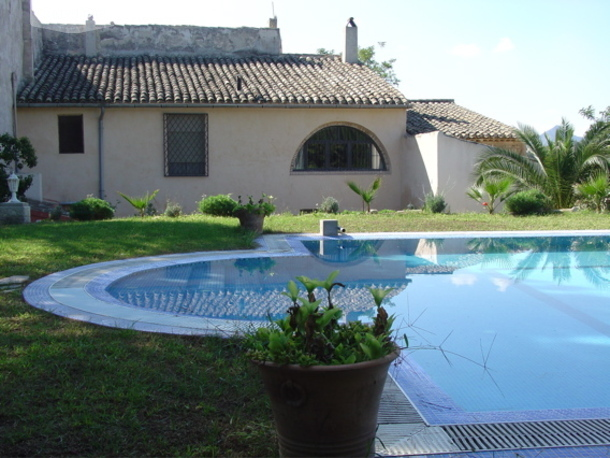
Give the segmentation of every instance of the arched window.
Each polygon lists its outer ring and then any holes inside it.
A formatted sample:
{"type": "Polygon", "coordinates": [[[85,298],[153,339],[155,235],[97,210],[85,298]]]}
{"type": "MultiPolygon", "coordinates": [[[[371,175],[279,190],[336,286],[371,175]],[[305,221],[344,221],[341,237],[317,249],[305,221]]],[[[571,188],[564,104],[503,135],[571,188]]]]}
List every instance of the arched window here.
{"type": "Polygon", "coordinates": [[[349,126],[339,125],[324,128],[318,131],[305,141],[297,156],[293,171],[386,171],[386,165],[382,155],[380,149],[372,138],[364,132],[349,126]]]}

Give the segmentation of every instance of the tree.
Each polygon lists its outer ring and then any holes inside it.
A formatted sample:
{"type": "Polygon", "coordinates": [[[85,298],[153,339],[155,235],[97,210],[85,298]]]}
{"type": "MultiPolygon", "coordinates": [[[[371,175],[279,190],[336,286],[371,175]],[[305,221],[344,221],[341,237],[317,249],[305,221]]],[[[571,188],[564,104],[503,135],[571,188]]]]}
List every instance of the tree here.
{"type": "Polygon", "coordinates": [[[600,213],[606,209],[608,200],[610,197],[610,182],[608,174],[601,172],[584,182],[576,185],[575,186],[575,195],[579,202],[586,207],[593,208],[596,212],[600,213]]]}
{"type": "MultiPolygon", "coordinates": [[[[359,48],[358,55],[360,61],[379,75],[392,85],[397,86],[400,82],[395,73],[393,66],[396,60],[397,59],[391,59],[387,61],[378,62],[374,59],[376,51],[374,46],[370,46],[365,48],[359,48]]],[[[378,42],[379,45],[382,49],[385,45],[385,42],[378,42]]]]}
{"type": "Polygon", "coordinates": [[[363,213],[366,205],[367,212],[371,213],[370,212],[370,204],[374,199],[377,191],[380,187],[381,183],[381,177],[377,177],[368,189],[360,188],[356,183],[352,181],[348,181],[347,184],[349,188],[361,197],[363,204],[363,213]]]}
{"type": "Polygon", "coordinates": [[[159,188],[151,193],[147,192],[146,195],[138,197],[132,197],[120,192],[117,193],[122,197],[138,211],[140,217],[144,217],[151,204],[151,202],[156,196],[159,191],[159,188]]]}
{"type": "MultiPolygon", "coordinates": [[[[9,199],[11,195],[8,185],[7,178],[13,171],[16,173],[25,167],[32,168],[37,164],[37,158],[33,146],[27,137],[16,138],[6,133],[0,136],[0,203],[9,199]]],[[[26,191],[31,185],[33,179],[31,175],[24,177],[20,177],[19,187],[16,195],[21,199],[24,199],[24,195],[26,191]]]]}
{"type": "Polygon", "coordinates": [[[514,181],[509,177],[507,177],[500,179],[487,179],[477,186],[473,186],[467,190],[466,195],[482,204],[490,214],[494,214],[496,207],[496,201],[498,200],[502,203],[510,194],[510,189],[514,181]]]}
{"type": "MultiPolygon", "coordinates": [[[[400,82],[395,73],[393,66],[396,60],[397,59],[392,59],[385,61],[379,62],[374,59],[376,51],[374,46],[368,46],[370,47],[363,48],[359,47],[358,52],[358,57],[361,62],[391,84],[397,87],[400,82]]],[[[319,48],[316,53],[323,55],[334,55],[336,54],[334,50],[328,50],[324,48],[319,48]]],[[[380,48],[385,47],[385,42],[379,42],[378,44],[380,48]]]]}
{"type": "Polygon", "coordinates": [[[546,195],[557,209],[570,207],[575,203],[574,185],[584,182],[601,171],[608,173],[610,169],[610,123],[593,123],[581,141],[574,140],[574,130],[571,124],[564,119],[555,134],[554,139],[545,134],[546,145],[541,139],[539,134],[530,126],[520,125],[516,132],[519,139],[525,144],[527,149],[525,154],[497,147],[490,147],[479,156],[474,168],[477,186],[487,180],[508,177],[512,179],[516,190],[537,189],[546,195]]]}

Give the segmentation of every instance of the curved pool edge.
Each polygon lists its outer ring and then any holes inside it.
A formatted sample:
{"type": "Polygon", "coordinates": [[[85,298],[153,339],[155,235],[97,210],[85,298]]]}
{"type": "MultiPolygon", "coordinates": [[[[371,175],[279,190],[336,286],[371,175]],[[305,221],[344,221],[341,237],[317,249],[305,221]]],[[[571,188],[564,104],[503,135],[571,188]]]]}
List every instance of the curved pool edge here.
{"type": "Polygon", "coordinates": [[[239,334],[254,323],[250,322],[175,315],[122,305],[111,297],[105,290],[108,285],[117,279],[135,272],[168,265],[245,257],[272,256],[302,256],[311,255],[298,240],[329,238],[346,238],[361,239],[373,237],[380,238],[426,238],[443,237],[447,238],[470,237],[541,236],[610,235],[610,230],[587,230],[583,231],[523,231],[429,232],[401,232],[340,234],[336,237],[322,237],[318,234],[279,234],[263,235],[256,240],[258,248],[247,250],[215,251],[152,256],[104,262],[77,267],[48,275],[32,282],[23,291],[24,300],[33,307],[70,319],[110,327],[160,333],[188,335],[208,335],[231,336],[239,334]]]}
{"type": "Polygon", "coordinates": [[[215,251],[162,255],[103,262],[77,267],[45,276],[29,284],[23,291],[24,300],[33,307],[70,319],[108,327],[160,333],[186,335],[215,335],[227,337],[239,334],[249,326],[248,322],[184,316],[180,316],[121,305],[118,301],[111,300],[105,289],[112,281],[135,272],[168,265],[243,257],[292,255],[295,251],[285,242],[285,236],[272,236],[257,238],[258,248],[247,250],[215,251]]]}

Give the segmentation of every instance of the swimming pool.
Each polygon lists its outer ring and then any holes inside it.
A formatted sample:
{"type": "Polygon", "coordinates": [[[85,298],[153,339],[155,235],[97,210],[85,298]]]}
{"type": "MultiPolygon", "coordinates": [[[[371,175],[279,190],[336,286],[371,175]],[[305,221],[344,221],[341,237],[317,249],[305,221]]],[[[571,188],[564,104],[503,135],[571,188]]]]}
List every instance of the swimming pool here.
{"type": "MultiPolygon", "coordinates": [[[[284,307],[277,300],[287,280],[304,273],[296,259],[305,259],[311,276],[321,277],[338,268],[344,281],[348,276],[355,281],[346,297],[357,297],[349,305],[349,317],[367,319],[368,307],[361,292],[367,286],[394,287],[391,311],[403,315],[397,322],[409,336],[412,351],[391,373],[430,426],[565,419],[610,418],[606,395],[595,384],[607,378],[608,316],[608,231],[578,231],[578,236],[600,236],[596,239],[582,239],[568,252],[565,238],[574,232],[552,232],[552,238],[545,237],[547,252],[529,245],[514,254],[510,265],[503,256],[513,243],[505,240],[517,236],[527,242],[541,234],[536,232],[502,233],[424,233],[360,234],[338,237],[267,235],[259,239],[260,249],[234,252],[187,253],[99,263],[49,275],[33,282],[24,291],[24,298],[31,305],[65,317],[113,327],[178,334],[231,334],[254,322],[267,321],[266,311],[281,313],[284,307]],[[162,273],[169,265],[177,267],[158,284],[149,286],[162,301],[140,292],[140,303],[130,304],[111,295],[107,288],[129,275],[148,274],[151,268],[162,273]],[[207,282],[222,288],[227,311],[210,317],[210,310],[197,309],[196,295],[181,290],[185,285],[200,288],[207,282]],[[492,327],[512,320],[514,329],[526,335],[543,328],[535,339],[518,338],[514,333],[492,327]],[[561,363],[550,365],[537,376],[537,360],[551,361],[539,351],[554,351],[561,363]],[[212,262],[205,276],[191,268],[200,261],[212,262]],[[270,291],[256,291],[264,277],[276,286],[270,291]],[[540,314],[518,319],[517,310],[536,309],[540,314]],[[584,391],[597,392],[597,401],[581,397],[584,391]],[[390,250],[396,238],[401,251],[397,253],[390,250]],[[166,304],[182,305],[183,314],[166,304]],[[484,299],[487,290],[497,295],[492,299],[484,299]],[[534,301],[535,307],[525,307],[525,299],[534,301]],[[589,364],[593,371],[585,375],[582,369],[589,364]],[[458,327],[458,318],[467,323],[465,328],[458,327]],[[546,268],[536,274],[535,265],[546,268]],[[451,365],[444,360],[443,352],[449,357],[451,365]],[[453,388],[445,384],[455,378],[453,388]],[[241,315],[252,308],[251,316],[241,315]],[[590,297],[583,305],[581,297],[590,297]],[[455,375],[465,367],[464,375],[455,375]],[[489,405],[477,405],[489,399],[489,405]]],[[[135,289],[120,294],[136,297],[135,289]]]]}
{"type": "Polygon", "coordinates": [[[280,316],[288,306],[280,294],[287,281],[299,274],[322,278],[335,269],[342,271],[338,279],[348,285],[336,298],[351,319],[368,319],[373,309],[365,289],[370,286],[394,288],[388,310],[397,316],[396,325],[410,337],[409,357],[393,369],[394,378],[430,424],[587,418],[608,418],[610,414],[610,390],[605,389],[610,368],[610,237],[565,237],[366,238],[356,237],[318,238],[296,237],[291,242],[296,250],[293,256],[256,256],[172,265],[136,272],[113,281],[105,290],[116,302],[164,313],[245,323],[266,321],[269,316],[280,316]]]}

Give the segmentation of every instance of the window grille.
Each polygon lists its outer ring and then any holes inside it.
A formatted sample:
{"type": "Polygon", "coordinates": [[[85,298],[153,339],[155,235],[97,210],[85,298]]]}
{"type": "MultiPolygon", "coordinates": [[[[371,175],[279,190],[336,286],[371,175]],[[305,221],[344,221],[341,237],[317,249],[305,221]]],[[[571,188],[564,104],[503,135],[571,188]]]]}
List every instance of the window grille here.
{"type": "Polygon", "coordinates": [[[385,162],[379,148],[371,137],[358,129],[348,126],[331,126],[322,129],[310,137],[304,144],[297,156],[293,170],[298,171],[382,171],[386,170],[385,162]]]}
{"type": "Polygon", "coordinates": [[[207,159],[208,155],[207,114],[164,114],[164,176],[208,176],[207,159]]]}

